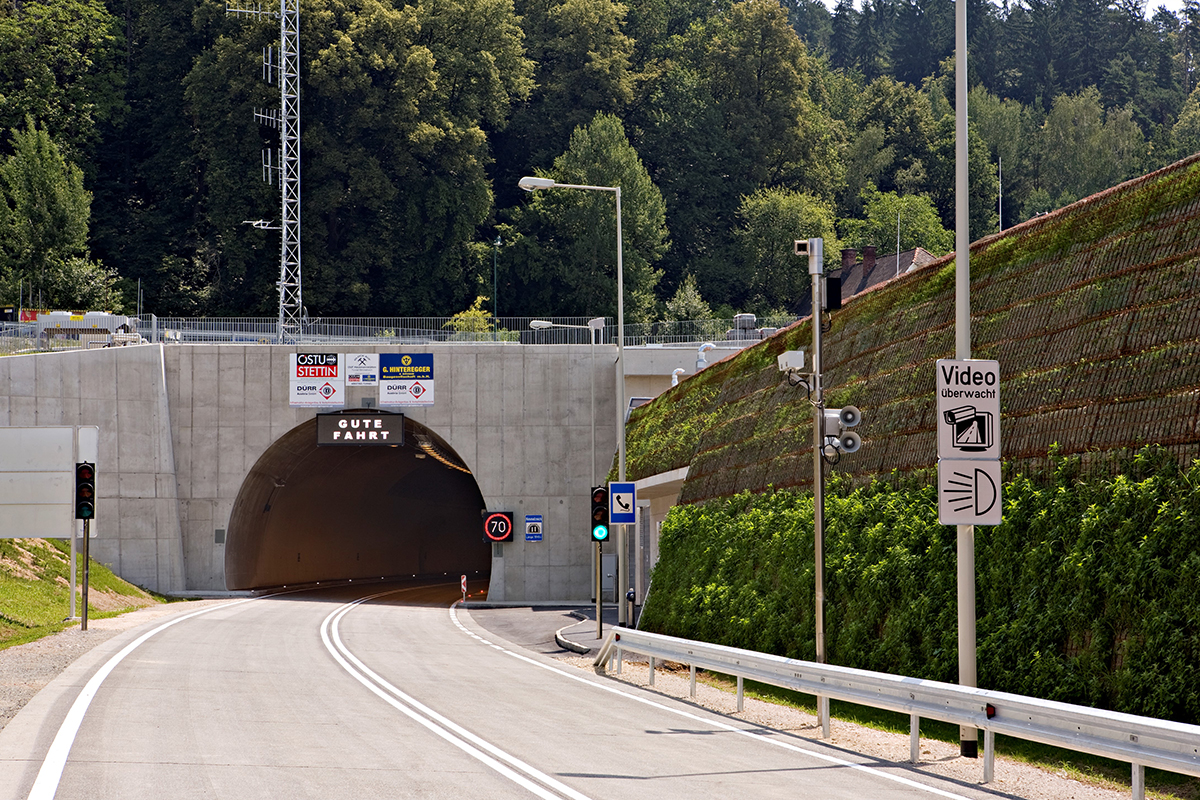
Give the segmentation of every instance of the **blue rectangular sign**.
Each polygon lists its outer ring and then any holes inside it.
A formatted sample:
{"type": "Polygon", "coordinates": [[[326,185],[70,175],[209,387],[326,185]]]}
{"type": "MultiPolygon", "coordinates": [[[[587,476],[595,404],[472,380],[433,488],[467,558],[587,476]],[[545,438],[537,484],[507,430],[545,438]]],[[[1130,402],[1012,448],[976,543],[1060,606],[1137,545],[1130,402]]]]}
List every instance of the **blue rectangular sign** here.
{"type": "Polygon", "coordinates": [[[429,353],[421,354],[402,354],[380,353],[380,379],[393,381],[430,380],[434,379],[433,370],[433,354],[429,353]]]}
{"type": "Polygon", "coordinates": [[[526,528],[525,537],[525,541],[535,541],[539,542],[543,540],[543,520],[542,515],[525,514],[525,524],[526,528]]]}
{"type": "Polygon", "coordinates": [[[631,524],[636,523],[636,495],[635,484],[631,482],[621,483],[609,483],[610,499],[610,524],[631,524]]]}

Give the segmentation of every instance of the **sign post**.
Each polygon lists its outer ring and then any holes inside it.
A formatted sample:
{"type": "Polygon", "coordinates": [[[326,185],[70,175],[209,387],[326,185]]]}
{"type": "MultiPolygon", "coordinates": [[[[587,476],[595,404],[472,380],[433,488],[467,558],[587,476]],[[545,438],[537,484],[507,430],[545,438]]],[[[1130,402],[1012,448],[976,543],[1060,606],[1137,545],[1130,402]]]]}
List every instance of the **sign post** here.
{"type": "MultiPolygon", "coordinates": [[[[977,682],[976,651],[974,525],[998,525],[1001,521],[999,365],[998,361],[969,359],[969,274],[966,267],[968,248],[960,241],[957,288],[957,359],[940,359],[936,365],[939,523],[957,526],[959,654],[959,684],[974,687],[977,682]]],[[[964,757],[977,757],[978,735],[975,728],[960,728],[960,751],[964,757]]]]}
{"type": "MultiPolygon", "coordinates": [[[[619,548],[617,578],[629,578],[628,556],[628,530],[625,526],[636,523],[636,493],[635,484],[631,482],[615,482],[609,484],[609,517],[611,525],[622,525],[617,540],[619,548]]],[[[633,623],[625,615],[626,606],[619,600],[623,594],[622,586],[618,583],[614,588],[614,598],[618,605],[618,624],[633,623]]]]}

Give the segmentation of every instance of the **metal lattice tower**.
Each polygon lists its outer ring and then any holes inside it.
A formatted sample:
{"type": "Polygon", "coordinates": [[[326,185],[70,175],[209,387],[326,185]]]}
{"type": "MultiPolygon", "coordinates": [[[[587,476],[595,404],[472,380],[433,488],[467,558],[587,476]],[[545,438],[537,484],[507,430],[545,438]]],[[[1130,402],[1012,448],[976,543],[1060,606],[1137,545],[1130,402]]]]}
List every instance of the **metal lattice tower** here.
{"type": "Polygon", "coordinates": [[[302,304],[300,225],[301,186],[300,181],[299,98],[299,0],[280,0],[279,11],[264,11],[260,4],[234,0],[227,3],[227,13],[276,18],[280,21],[279,62],[275,62],[273,48],[266,48],[263,58],[264,77],[270,84],[277,76],[280,89],[280,110],[255,110],[254,115],[258,123],[277,128],[280,134],[279,151],[264,150],[262,162],[264,180],[271,183],[279,177],[281,201],[281,222],[278,227],[262,221],[251,222],[258,228],[281,230],[279,296],[278,340],[282,342],[298,337],[301,332],[302,304]]]}

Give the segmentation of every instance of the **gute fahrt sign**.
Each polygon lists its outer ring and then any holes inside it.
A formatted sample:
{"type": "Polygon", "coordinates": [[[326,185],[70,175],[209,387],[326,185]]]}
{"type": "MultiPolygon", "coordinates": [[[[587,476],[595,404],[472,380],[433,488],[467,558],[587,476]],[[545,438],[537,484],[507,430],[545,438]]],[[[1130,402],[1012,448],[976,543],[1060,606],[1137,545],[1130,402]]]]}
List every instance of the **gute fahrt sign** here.
{"type": "Polygon", "coordinates": [[[402,446],[404,442],[404,415],[385,413],[329,413],[317,415],[317,445],[322,446],[402,446]]]}

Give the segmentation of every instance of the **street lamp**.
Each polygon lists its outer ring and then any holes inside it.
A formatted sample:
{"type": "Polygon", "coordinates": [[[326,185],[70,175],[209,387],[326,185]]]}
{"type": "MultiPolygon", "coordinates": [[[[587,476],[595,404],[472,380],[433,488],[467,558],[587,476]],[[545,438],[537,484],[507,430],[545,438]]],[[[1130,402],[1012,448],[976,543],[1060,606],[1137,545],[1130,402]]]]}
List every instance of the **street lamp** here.
{"type": "Polygon", "coordinates": [[[493,243],[494,247],[493,270],[493,286],[492,303],[494,324],[493,325],[493,341],[497,340],[499,323],[498,320],[498,294],[497,281],[498,273],[498,252],[502,242],[501,236],[498,233],[493,243]]]}
{"type": "MultiPolygon", "coordinates": [[[[589,372],[591,389],[591,478],[590,487],[596,487],[596,424],[595,401],[595,348],[596,338],[605,325],[605,317],[590,319],[586,326],[555,323],[544,320],[532,320],[529,327],[536,330],[555,328],[583,329],[589,330],[591,363],[589,372]]],[[[602,542],[595,541],[594,571],[597,626],[597,639],[602,638],[603,625],[602,616],[601,568],[602,542]]]]}
{"type": "MultiPolygon", "coordinates": [[[[624,336],[623,298],[623,256],[621,198],[621,188],[590,185],[580,185],[560,183],[551,178],[527,176],[519,179],[518,186],[525,191],[532,192],[536,190],[557,188],[612,192],[615,196],[616,210],[617,331],[616,392],[616,418],[618,434],[618,480],[623,483],[626,479],[626,460],[624,398],[624,382],[623,342],[624,336]]],[[[618,579],[628,574],[627,556],[625,525],[621,525],[618,540],[618,579]]],[[[619,603],[618,621],[625,623],[625,604],[619,603]]],[[[617,586],[623,585],[618,581],[617,586]]]]}

